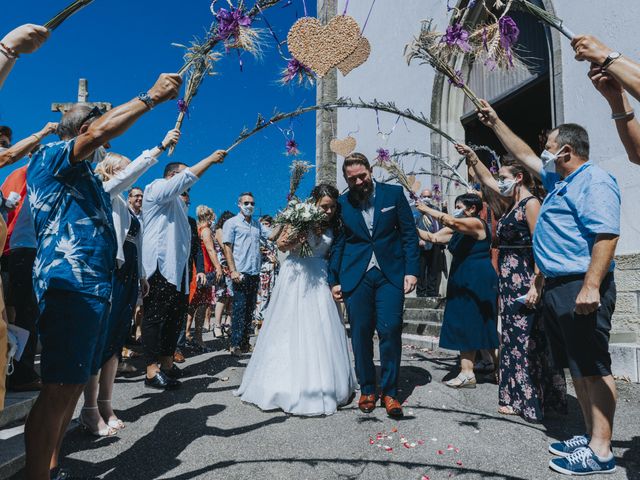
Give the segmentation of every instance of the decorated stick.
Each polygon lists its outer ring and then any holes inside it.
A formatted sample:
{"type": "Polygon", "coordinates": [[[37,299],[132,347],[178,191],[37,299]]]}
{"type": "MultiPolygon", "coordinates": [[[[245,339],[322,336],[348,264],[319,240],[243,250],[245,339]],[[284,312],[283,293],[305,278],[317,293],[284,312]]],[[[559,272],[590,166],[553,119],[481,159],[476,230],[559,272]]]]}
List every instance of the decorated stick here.
{"type": "Polygon", "coordinates": [[[564,24],[563,20],[558,17],[526,0],[513,0],[514,6],[529,13],[545,23],[559,31],[570,40],[574,39],[576,35],[568,28],[564,24]]]}
{"type": "Polygon", "coordinates": [[[309,112],[320,110],[332,110],[338,108],[370,109],[394,114],[413,121],[426,127],[440,135],[453,144],[460,143],[441,129],[430,122],[423,113],[415,113],[409,109],[401,110],[392,102],[380,102],[376,100],[369,102],[365,102],[362,100],[355,102],[348,98],[341,98],[336,101],[307,107],[302,107],[292,112],[284,113],[277,113],[267,121],[259,114],[255,127],[250,130],[246,128],[242,131],[233,144],[226,151],[232,150],[241,144],[249,138],[275,123],[302,115],[309,112]]]}
{"type": "MultiPolygon", "coordinates": [[[[467,188],[471,188],[469,184],[459,173],[457,169],[440,157],[429,153],[418,151],[412,150],[414,151],[406,151],[395,153],[391,155],[392,157],[413,156],[419,156],[427,158],[434,160],[443,166],[448,171],[452,172],[453,180],[461,184],[467,188]]],[[[440,175],[445,178],[451,178],[444,175],[440,175]]]]}
{"type": "Polygon", "coordinates": [[[58,13],[55,17],[44,24],[44,27],[51,31],[55,29],[67,19],[73,15],[86,6],[93,2],[93,0],[76,0],[65,8],[65,9],[58,13]]]}
{"type": "MultiPolygon", "coordinates": [[[[191,103],[207,73],[212,73],[214,64],[221,55],[211,52],[221,43],[225,43],[229,37],[221,29],[220,22],[213,22],[204,41],[193,41],[190,47],[186,47],[185,62],[178,72],[181,77],[188,72],[192,73],[188,79],[184,97],[178,102],[179,112],[175,128],[180,130],[191,103]]],[[[250,21],[264,10],[273,6],[282,0],[258,0],[254,6],[241,18],[234,18],[236,26],[242,25],[243,17],[250,21]]],[[[171,145],[168,154],[172,155],[175,149],[175,145],[171,145]]],[[[240,2],[237,12],[243,7],[244,2],[240,2]]]]}

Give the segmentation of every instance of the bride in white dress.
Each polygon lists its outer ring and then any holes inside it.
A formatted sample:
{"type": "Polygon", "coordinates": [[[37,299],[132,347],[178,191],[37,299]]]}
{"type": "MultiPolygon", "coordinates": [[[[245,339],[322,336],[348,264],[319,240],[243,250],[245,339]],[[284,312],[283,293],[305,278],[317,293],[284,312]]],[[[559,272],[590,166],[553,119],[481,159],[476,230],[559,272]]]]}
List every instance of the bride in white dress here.
{"type": "Polygon", "coordinates": [[[327,282],[327,260],[337,223],[336,209],[339,192],[331,185],[319,185],[312,191],[312,197],[329,218],[328,226],[309,236],[308,240],[314,252],[311,257],[303,258],[299,256],[299,242],[297,238],[289,239],[286,229],[278,240],[278,246],[291,252],[288,258],[283,262],[254,351],[246,370],[240,387],[234,394],[264,410],[280,409],[288,413],[305,416],[328,415],[336,412],[337,408],[349,402],[356,386],[356,379],[349,353],[347,335],[327,282]]]}

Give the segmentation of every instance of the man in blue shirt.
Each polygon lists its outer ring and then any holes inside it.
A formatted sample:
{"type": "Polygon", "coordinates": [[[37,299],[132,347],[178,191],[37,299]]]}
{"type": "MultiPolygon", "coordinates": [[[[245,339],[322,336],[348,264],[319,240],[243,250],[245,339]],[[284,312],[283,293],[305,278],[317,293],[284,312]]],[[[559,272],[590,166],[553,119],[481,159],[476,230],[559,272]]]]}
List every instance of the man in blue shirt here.
{"type": "Polygon", "coordinates": [[[616,402],[616,388],[611,372],[611,360],[608,348],[611,319],[615,306],[616,296],[613,259],[620,232],[620,191],[615,178],[589,161],[589,140],[586,130],[575,123],[560,125],[550,133],[541,159],[503,123],[487,102],[482,101],[483,105],[479,112],[479,119],[494,131],[506,149],[534,175],[541,180],[549,193],[543,203],[534,235],[534,253],[537,264],[545,279],[542,309],[554,359],[559,365],[570,369],[586,426],[586,434],[578,435],[567,441],[550,444],[549,451],[561,457],[550,461],[549,467],[560,473],[570,474],[612,473],[616,469],[611,447],[612,428],[616,402]]]}
{"type": "Polygon", "coordinates": [[[29,415],[25,428],[26,479],[61,478],[67,473],[61,473],[57,465],[58,451],[79,397],[90,376],[98,373],[110,303],[112,276],[115,265],[116,245],[110,199],[93,171],[92,162],[100,159],[100,153],[110,140],[122,134],[140,117],[156,104],[177,96],[181,81],[180,76],[163,74],[149,91],[105,114],[85,104],[77,104],[64,114],[57,130],[62,141],[43,146],[34,154],[27,171],[28,196],[36,234],[36,255],[33,273],[34,287],[41,313],[38,323],[38,333],[42,345],[41,370],[43,388],[29,415]]]}
{"type": "Polygon", "coordinates": [[[234,284],[234,296],[230,350],[232,355],[236,356],[250,351],[249,337],[256,305],[262,259],[260,248],[260,242],[267,239],[271,232],[257,220],[253,218],[255,207],[255,200],[252,193],[247,192],[240,195],[238,202],[239,214],[225,222],[223,229],[224,252],[230,272],[230,276],[234,284]]]}

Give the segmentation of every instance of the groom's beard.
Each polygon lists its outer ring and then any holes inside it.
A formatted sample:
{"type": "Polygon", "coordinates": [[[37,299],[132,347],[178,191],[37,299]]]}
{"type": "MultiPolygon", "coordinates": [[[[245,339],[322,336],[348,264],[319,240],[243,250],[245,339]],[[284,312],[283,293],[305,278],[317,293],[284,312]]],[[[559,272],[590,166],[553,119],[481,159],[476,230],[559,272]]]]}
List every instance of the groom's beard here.
{"type": "Polygon", "coordinates": [[[373,182],[364,183],[360,186],[355,187],[355,186],[351,188],[349,193],[353,201],[360,204],[367,202],[370,198],[372,194],[373,190],[373,182]]]}

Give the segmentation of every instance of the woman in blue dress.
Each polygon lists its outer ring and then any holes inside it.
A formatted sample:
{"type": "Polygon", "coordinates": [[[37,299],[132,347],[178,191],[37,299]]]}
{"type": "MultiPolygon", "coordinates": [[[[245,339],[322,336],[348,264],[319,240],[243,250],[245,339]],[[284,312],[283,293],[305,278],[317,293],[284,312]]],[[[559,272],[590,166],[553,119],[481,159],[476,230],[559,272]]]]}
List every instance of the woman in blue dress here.
{"type": "Polygon", "coordinates": [[[481,199],[477,194],[467,193],[456,198],[453,215],[448,215],[421,204],[416,205],[419,211],[436,219],[445,227],[433,234],[419,229],[419,235],[423,240],[434,243],[448,244],[448,248],[453,257],[447,289],[447,301],[439,344],[441,348],[460,351],[461,371],[457,377],[446,382],[447,386],[454,388],[476,388],[476,380],[473,370],[476,352],[483,349],[491,350],[497,348],[499,344],[497,333],[497,300],[498,278],[490,260],[491,233],[487,224],[478,217],[484,206],[481,199]]]}

